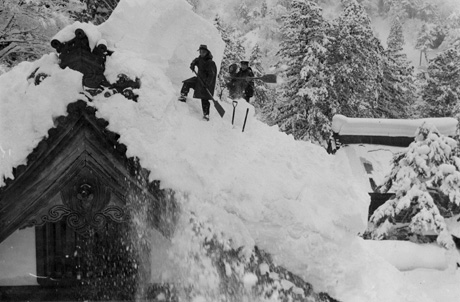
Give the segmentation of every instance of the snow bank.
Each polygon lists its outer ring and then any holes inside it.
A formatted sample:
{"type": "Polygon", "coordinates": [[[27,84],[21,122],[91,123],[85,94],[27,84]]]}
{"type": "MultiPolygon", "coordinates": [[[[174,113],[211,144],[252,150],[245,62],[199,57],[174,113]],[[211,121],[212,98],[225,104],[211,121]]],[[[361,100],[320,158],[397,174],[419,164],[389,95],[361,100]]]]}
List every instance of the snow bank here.
{"type": "Polygon", "coordinates": [[[384,241],[364,240],[363,245],[374,253],[383,258],[394,266],[399,270],[403,271],[421,268],[441,270],[444,270],[448,268],[449,263],[447,255],[447,250],[438,245],[430,244],[417,244],[405,241],[383,240],[384,241]]]}
{"type": "Polygon", "coordinates": [[[402,273],[406,282],[410,282],[421,292],[426,292],[429,298],[436,302],[454,302],[459,300],[458,284],[460,284],[460,270],[448,271],[450,272],[426,269],[415,269],[417,270],[407,271],[402,273]]]}
{"type": "Polygon", "coordinates": [[[414,137],[417,129],[420,126],[425,122],[433,124],[441,134],[448,136],[454,136],[456,133],[456,129],[458,121],[454,118],[431,118],[407,120],[389,119],[356,118],[349,118],[342,115],[336,115],[333,117],[332,128],[333,132],[343,135],[393,136],[414,137]]]}
{"type": "MultiPolygon", "coordinates": [[[[177,102],[178,91],[182,80],[192,75],[188,67],[191,60],[196,57],[198,44],[207,44],[214,54],[218,64],[223,52],[223,43],[213,26],[194,14],[185,0],[122,0],[108,21],[96,29],[115,53],[107,59],[106,76],[112,82],[120,72],[141,78],[138,103],[127,100],[120,93],[107,98],[100,95],[90,104],[98,109],[97,115],[109,122],[109,129],[120,134],[120,142],[127,146],[127,155],[139,157],[141,166],[151,171],[150,178],[161,180],[162,186],[175,189],[182,198],[182,210],[192,212],[232,241],[233,247],[245,246],[247,251],[255,244],[273,255],[275,263],[284,266],[313,284],[316,290],[326,291],[342,301],[429,301],[425,296],[414,291],[395,268],[363,247],[357,234],[365,229],[369,199],[366,187],[352,175],[350,163],[341,155],[328,155],[323,148],[307,142],[300,142],[256,120],[253,107],[240,99],[237,109],[235,125],[231,125],[232,104],[222,103],[227,113],[222,120],[212,108],[210,123],[201,120],[201,103],[190,98],[187,103],[177,102]],[[249,112],[246,128],[242,133],[242,120],[248,108],[249,112]]],[[[59,70],[54,54],[33,63],[23,63],[0,78],[0,102],[2,118],[0,133],[1,158],[0,179],[10,176],[12,168],[24,162],[27,155],[46,134],[47,129],[52,127],[52,116],[65,114],[65,105],[77,99],[81,86],[81,75],[71,70],[59,70]],[[27,76],[37,67],[48,70],[51,75],[37,87],[27,81],[27,76]]],[[[58,37],[65,37],[74,27],[67,27],[58,37]]],[[[183,242],[181,248],[188,249],[188,242],[183,242]]],[[[180,228],[175,236],[182,238],[180,228]]]]}
{"type": "MultiPolygon", "coordinates": [[[[131,0],[120,2],[109,20],[101,25],[99,29],[108,43],[109,50],[112,47],[132,51],[150,61],[155,61],[157,66],[162,66],[177,90],[182,80],[194,76],[189,67],[191,61],[199,55],[198,48],[201,43],[207,45],[214,57],[214,62],[221,62],[225,45],[221,39],[217,29],[209,22],[192,12],[190,5],[183,0],[131,0]]],[[[221,64],[216,64],[219,69],[221,64]]]]}

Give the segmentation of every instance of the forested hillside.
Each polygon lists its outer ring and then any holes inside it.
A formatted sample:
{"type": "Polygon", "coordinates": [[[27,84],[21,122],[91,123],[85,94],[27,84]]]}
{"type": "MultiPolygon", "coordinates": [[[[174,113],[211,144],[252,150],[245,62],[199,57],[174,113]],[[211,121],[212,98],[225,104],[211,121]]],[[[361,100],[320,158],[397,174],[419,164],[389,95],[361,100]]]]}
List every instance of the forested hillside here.
{"type": "Polygon", "coordinates": [[[435,116],[456,116],[458,112],[458,68],[459,56],[457,40],[460,36],[460,4],[454,0],[367,0],[362,1],[300,0],[291,1],[277,0],[235,1],[201,0],[189,0],[197,13],[217,23],[227,45],[221,73],[225,73],[228,65],[244,58],[256,65],[259,73],[278,73],[282,80],[281,85],[257,84],[255,103],[260,118],[270,124],[278,124],[282,130],[293,135],[296,139],[311,140],[324,146],[330,135],[330,122],[333,114],[342,114],[350,117],[409,118],[435,116]]]}

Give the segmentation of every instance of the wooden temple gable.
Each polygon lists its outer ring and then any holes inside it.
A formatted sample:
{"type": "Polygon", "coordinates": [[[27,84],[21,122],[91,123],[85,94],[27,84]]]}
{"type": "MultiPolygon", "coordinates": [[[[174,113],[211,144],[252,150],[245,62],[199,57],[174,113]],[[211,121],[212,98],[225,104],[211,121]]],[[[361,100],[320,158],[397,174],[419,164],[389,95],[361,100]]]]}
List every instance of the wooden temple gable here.
{"type": "Polygon", "coordinates": [[[5,185],[0,190],[0,243],[17,229],[66,219],[68,225],[83,236],[102,227],[107,220],[118,222],[126,221],[130,214],[130,198],[135,196],[137,203],[146,203],[152,225],[167,237],[171,235],[172,225],[175,220],[176,206],[169,191],[159,189],[159,181],[148,182],[149,171],[141,167],[137,159],[126,157],[126,146],[117,142],[119,135],[108,130],[106,121],[95,117],[96,110],[81,100],[68,105],[68,115],[55,118],[55,127],[48,131],[48,137],[42,140],[27,158],[27,164],[16,167],[13,171],[14,179],[5,179],[5,185]]]}

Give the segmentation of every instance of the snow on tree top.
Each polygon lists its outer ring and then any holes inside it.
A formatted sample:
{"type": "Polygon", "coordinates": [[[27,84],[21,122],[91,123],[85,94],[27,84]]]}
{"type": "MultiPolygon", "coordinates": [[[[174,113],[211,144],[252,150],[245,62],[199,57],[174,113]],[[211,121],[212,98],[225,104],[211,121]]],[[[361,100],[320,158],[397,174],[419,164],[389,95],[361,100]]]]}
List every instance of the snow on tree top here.
{"type": "Polygon", "coordinates": [[[417,129],[419,127],[425,122],[432,124],[436,127],[441,134],[448,136],[452,136],[456,134],[457,125],[458,121],[454,118],[440,118],[408,119],[384,119],[362,118],[349,118],[342,115],[334,115],[332,123],[332,128],[333,132],[342,135],[362,135],[367,136],[414,137],[417,129]]]}

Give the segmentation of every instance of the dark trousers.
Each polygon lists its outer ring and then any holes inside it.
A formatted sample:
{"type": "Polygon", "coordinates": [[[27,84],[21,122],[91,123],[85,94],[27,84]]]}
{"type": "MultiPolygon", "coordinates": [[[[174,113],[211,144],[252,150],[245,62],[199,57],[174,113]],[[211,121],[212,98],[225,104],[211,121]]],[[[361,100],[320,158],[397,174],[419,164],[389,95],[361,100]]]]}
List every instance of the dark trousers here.
{"type": "Polygon", "coordinates": [[[201,99],[203,114],[205,115],[209,115],[210,105],[210,103],[208,99],[201,99]]]}
{"type": "Polygon", "coordinates": [[[182,96],[183,95],[188,95],[189,92],[191,88],[194,89],[195,89],[196,84],[198,79],[196,78],[198,77],[194,77],[187,79],[183,81],[183,85],[180,92],[182,96]]]}
{"type": "MultiPolygon", "coordinates": [[[[183,85],[181,89],[181,95],[188,95],[190,89],[195,89],[196,84],[198,80],[198,78],[197,77],[193,77],[183,81],[183,85]]],[[[202,108],[204,116],[205,115],[209,115],[210,104],[209,99],[205,98],[201,98],[202,108]]]]}

